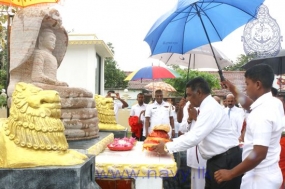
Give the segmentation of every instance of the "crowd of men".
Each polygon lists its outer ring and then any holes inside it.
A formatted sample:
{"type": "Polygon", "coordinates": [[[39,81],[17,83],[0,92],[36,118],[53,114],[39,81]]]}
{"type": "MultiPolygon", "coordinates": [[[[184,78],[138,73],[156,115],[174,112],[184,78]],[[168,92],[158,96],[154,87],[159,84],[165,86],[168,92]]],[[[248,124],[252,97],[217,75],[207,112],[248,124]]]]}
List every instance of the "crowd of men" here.
{"type": "Polygon", "coordinates": [[[222,86],[226,87],[231,93],[226,96],[222,105],[220,98],[211,96],[211,91],[209,85],[203,78],[199,77],[193,79],[188,82],[186,86],[186,98],[181,99],[176,107],[172,104],[163,100],[163,94],[161,90],[155,91],[155,101],[151,104],[146,105],[144,102],[144,96],[141,92],[137,96],[138,104],[132,106],[130,116],[137,116],[140,122],[143,126],[141,131],[143,135],[137,140],[144,140],[146,136],[150,133],[155,125],[164,124],[168,124],[171,128],[169,134],[173,140],[167,143],[162,142],[153,148],[154,152],[163,155],[167,153],[175,153],[187,150],[187,164],[191,169],[191,189],[259,189],[263,188],[270,189],[277,189],[284,188],[284,184],[281,169],[284,173],[285,163],[285,159],[284,155],[280,154],[282,146],[284,148],[285,140],[281,137],[285,126],[284,115],[284,98],[278,99],[272,93],[272,85],[274,78],[274,74],[272,70],[269,66],[261,64],[248,69],[245,73],[246,93],[240,91],[228,80],[222,81],[222,86]]]}

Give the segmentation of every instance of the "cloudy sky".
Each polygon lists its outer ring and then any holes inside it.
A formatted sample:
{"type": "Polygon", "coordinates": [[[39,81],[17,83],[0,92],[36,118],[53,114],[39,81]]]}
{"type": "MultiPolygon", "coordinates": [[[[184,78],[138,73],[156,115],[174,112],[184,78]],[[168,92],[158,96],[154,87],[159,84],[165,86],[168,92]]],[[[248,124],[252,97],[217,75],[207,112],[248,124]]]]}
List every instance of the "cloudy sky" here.
{"type": "MultiPolygon", "coordinates": [[[[67,30],[73,30],[73,33],[87,33],[96,34],[98,38],[113,44],[115,52],[115,58],[121,70],[132,71],[145,66],[149,66],[153,64],[159,64],[159,62],[153,59],[149,59],[150,54],[150,50],[147,44],[143,40],[148,31],[153,24],[160,16],[174,7],[178,0],[93,0],[66,0],[60,5],[59,9],[63,16],[63,23],[67,30]]],[[[243,44],[241,41],[241,37],[243,34],[244,25],[232,33],[221,42],[214,43],[214,46],[220,50],[230,59],[234,62],[239,54],[244,54],[243,49],[243,44]]],[[[277,22],[281,30],[281,35],[285,36],[285,21],[281,14],[284,13],[285,1],[279,0],[265,0],[265,5],[269,8],[270,14],[277,22]]],[[[284,49],[284,41],[281,44],[284,49]]]]}

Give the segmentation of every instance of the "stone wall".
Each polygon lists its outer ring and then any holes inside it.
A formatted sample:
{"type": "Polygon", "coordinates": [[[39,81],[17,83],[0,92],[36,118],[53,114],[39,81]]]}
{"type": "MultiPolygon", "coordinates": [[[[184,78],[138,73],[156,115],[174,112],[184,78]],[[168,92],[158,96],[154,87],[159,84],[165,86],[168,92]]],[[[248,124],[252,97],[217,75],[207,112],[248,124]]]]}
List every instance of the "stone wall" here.
{"type": "Polygon", "coordinates": [[[0,108],[0,118],[7,118],[7,109],[5,108],[0,108]]]}

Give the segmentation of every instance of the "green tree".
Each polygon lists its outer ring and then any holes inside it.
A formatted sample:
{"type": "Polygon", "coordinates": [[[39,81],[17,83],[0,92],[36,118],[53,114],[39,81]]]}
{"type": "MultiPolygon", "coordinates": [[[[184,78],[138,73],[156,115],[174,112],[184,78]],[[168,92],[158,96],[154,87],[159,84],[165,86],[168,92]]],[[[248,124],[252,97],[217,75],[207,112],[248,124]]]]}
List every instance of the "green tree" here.
{"type": "MultiPolygon", "coordinates": [[[[187,75],[188,71],[187,69],[183,69],[178,66],[174,65],[176,66],[172,66],[172,67],[175,71],[181,75],[181,77],[180,78],[170,79],[166,79],[165,82],[170,84],[176,89],[179,96],[184,96],[185,92],[185,87],[187,83],[187,75]]],[[[190,70],[188,78],[188,80],[190,80],[196,77],[203,77],[209,84],[211,88],[211,90],[215,89],[219,89],[221,88],[220,83],[220,81],[218,77],[214,75],[207,72],[202,72],[190,70]]]]}
{"type": "Polygon", "coordinates": [[[240,54],[237,58],[236,63],[234,65],[225,67],[224,70],[229,71],[242,71],[245,70],[241,67],[244,65],[254,58],[255,56],[254,54],[250,55],[248,55],[240,54]]]}
{"type": "Polygon", "coordinates": [[[0,89],[7,88],[7,79],[8,61],[8,50],[7,46],[8,40],[7,41],[8,32],[7,28],[8,20],[9,16],[10,18],[12,17],[8,15],[8,11],[10,14],[14,14],[17,10],[17,8],[15,8],[9,9],[9,7],[7,6],[0,6],[0,89]]]}
{"type": "MultiPolygon", "coordinates": [[[[106,58],[105,61],[104,75],[105,83],[105,88],[112,89],[123,89],[127,87],[128,86],[128,82],[123,80],[126,78],[126,73],[125,75],[124,71],[120,70],[118,65],[116,61],[112,58],[106,58]]],[[[114,48],[112,45],[112,43],[109,43],[107,44],[113,53],[114,53],[114,48]]]]}

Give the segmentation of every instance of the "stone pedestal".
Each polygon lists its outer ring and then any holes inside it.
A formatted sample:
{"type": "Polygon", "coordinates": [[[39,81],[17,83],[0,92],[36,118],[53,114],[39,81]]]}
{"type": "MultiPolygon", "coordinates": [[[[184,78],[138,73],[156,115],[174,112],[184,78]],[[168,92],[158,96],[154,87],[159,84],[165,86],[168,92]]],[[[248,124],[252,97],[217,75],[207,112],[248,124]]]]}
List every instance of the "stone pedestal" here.
{"type": "Polygon", "coordinates": [[[100,132],[113,133],[114,134],[114,138],[122,138],[127,137],[128,132],[128,128],[123,129],[125,130],[100,130],[100,132]]]}
{"type": "Polygon", "coordinates": [[[100,189],[100,187],[95,183],[94,178],[95,156],[90,156],[88,160],[84,163],[79,165],[70,166],[66,166],[58,167],[60,166],[40,167],[31,168],[11,169],[0,169],[0,189],[68,189],[100,189]]]}
{"type": "Polygon", "coordinates": [[[69,148],[75,150],[84,154],[88,154],[97,156],[100,153],[106,148],[108,144],[112,143],[114,139],[114,135],[112,133],[108,132],[99,132],[99,137],[94,139],[77,141],[68,141],[69,148]]]}

